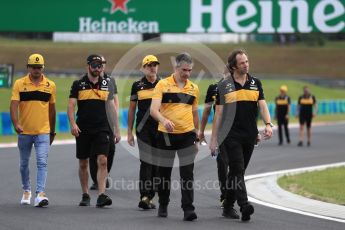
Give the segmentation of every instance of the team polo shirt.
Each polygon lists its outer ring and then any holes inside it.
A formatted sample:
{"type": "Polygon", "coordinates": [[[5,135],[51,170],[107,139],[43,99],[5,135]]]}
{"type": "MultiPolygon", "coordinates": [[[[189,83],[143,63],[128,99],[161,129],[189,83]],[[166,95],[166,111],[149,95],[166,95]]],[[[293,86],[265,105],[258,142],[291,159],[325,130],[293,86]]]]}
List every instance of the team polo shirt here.
{"type": "Polygon", "coordinates": [[[287,115],[288,111],[288,106],[290,105],[291,101],[290,97],[286,95],[282,96],[283,95],[280,95],[276,97],[275,100],[277,115],[279,117],[287,115]]]}
{"type": "Polygon", "coordinates": [[[49,104],[55,104],[56,96],[56,87],[55,83],[47,78],[43,74],[41,82],[37,86],[33,84],[28,75],[24,77],[19,79],[15,82],[13,87],[11,100],[19,101],[19,123],[23,129],[23,134],[34,135],[42,134],[46,134],[50,132],[49,111],[49,104]]]}
{"type": "Polygon", "coordinates": [[[157,122],[157,121],[153,119],[150,115],[150,108],[152,100],[154,89],[160,79],[161,78],[157,78],[155,82],[152,83],[148,81],[146,77],[142,77],[139,81],[135,81],[132,85],[131,91],[131,95],[130,100],[133,101],[137,102],[137,106],[136,121],[136,128],[143,120],[145,123],[145,125],[154,125],[156,128],[157,122]]]}
{"type": "Polygon", "coordinates": [[[301,116],[312,116],[313,110],[313,106],[316,102],[316,99],[314,95],[301,95],[298,100],[298,104],[300,107],[300,111],[299,111],[301,116]]]}
{"type": "Polygon", "coordinates": [[[214,105],[212,106],[215,112],[215,105],[217,94],[217,83],[209,85],[209,88],[208,86],[207,92],[204,103],[206,104],[210,104],[214,105]]]}
{"type": "MultiPolygon", "coordinates": [[[[183,88],[179,88],[174,79],[173,75],[159,81],[156,86],[154,90],[154,94],[152,99],[157,99],[161,100],[160,113],[166,118],[173,122],[175,125],[174,129],[172,133],[175,134],[179,134],[189,132],[195,129],[193,118],[193,109],[197,109],[199,96],[199,90],[197,85],[188,80],[183,88]]],[[[159,123],[158,130],[162,132],[167,132],[163,124],[159,123]]]]}
{"type": "Polygon", "coordinates": [[[245,141],[248,140],[254,140],[256,137],[258,132],[256,120],[258,113],[258,100],[264,100],[264,95],[262,85],[260,80],[248,74],[244,86],[234,81],[233,77],[226,79],[219,83],[218,88],[217,105],[224,105],[224,110],[221,128],[222,130],[226,131],[226,134],[233,138],[245,141]]]}
{"type": "Polygon", "coordinates": [[[108,81],[110,81],[109,87],[111,88],[110,90],[114,95],[118,93],[116,82],[114,77],[110,77],[109,75],[105,74],[104,73],[104,78],[108,81]]]}
{"type": "Polygon", "coordinates": [[[106,79],[99,77],[99,81],[94,84],[90,81],[87,75],[84,75],[82,78],[73,82],[70,92],[70,98],[76,98],[78,107],[77,116],[76,122],[81,130],[82,131],[95,132],[104,130],[109,132],[109,124],[107,116],[106,109],[107,102],[114,99],[114,89],[109,78],[106,79]]]}

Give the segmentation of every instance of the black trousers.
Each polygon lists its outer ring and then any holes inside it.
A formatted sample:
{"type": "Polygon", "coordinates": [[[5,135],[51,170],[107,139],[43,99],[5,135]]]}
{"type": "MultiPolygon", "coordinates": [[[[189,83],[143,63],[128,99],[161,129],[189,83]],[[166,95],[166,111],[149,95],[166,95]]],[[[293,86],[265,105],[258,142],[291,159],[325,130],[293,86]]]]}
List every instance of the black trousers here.
{"type": "Polygon", "coordinates": [[[182,199],[181,200],[181,207],[184,211],[188,210],[192,210],[196,209],[193,205],[194,197],[194,161],[197,151],[198,151],[196,143],[196,135],[194,132],[190,132],[181,134],[171,134],[160,132],[157,133],[157,143],[158,150],[157,154],[159,157],[159,169],[158,167],[159,183],[158,187],[159,203],[162,205],[168,205],[169,201],[171,184],[171,174],[176,153],[177,153],[179,160],[180,183],[182,199]]]}
{"type": "Polygon", "coordinates": [[[140,162],[139,181],[140,199],[145,196],[151,199],[154,197],[156,191],[157,191],[155,178],[157,178],[158,171],[157,166],[157,159],[154,158],[156,149],[156,143],[157,125],[149,125],[151,126],[146,126],[136,133],[137,136],[137,140],[139,151],[140,162]]]}
{"type": "MultiPolygon", "coordinates": [[[[115,153],[115,147],[114,136],[112,132],[110,130],[109,140],[110,138],[109,148],[109,152],[107,158],[107,169],[108,173],[109,173],[112,167],[115,153]]],[[[91,178],[93,182],[93,183],[97,184],[97,173],[98,169],[97,160],[97,156],[93,155],[89,158],[89,167],[91,178]]]]}
{"type": "Polygon", "coordinates": [[[284,126],[284,129],[286,140],[289,144],[290,140],[290,138],[288,126],[288,119],[287,119],[284,117],[278,117],[277,121],[278,125],[278,132],[279,142],[280,144],[283,143],[283,136],[282,129],[284,126]]]}
{"type": "Polygon", "coordinates": [[[219,147],[219,151],[218,155],[216,159],[217,163],[217,169],[219,184],[221,193],[220,198],[220,200],[224,200],[226,197],[227,183],[228,171],[228,162],[225,150],[222,144],[219,147]]]}
{"type": "Polygon", "coordinates": [[[227,188],[225,207],[224,208],[228,209],[232,207],[236,200],[240,207],[248,203],[248,199],[247,194],[244,178],[245,171],[248,165],[254,149],[254,140],[246,142],[242,142],[228,136],[223,143],[225,152],[228,159],[229,173],[228,175],[227,188]]]}

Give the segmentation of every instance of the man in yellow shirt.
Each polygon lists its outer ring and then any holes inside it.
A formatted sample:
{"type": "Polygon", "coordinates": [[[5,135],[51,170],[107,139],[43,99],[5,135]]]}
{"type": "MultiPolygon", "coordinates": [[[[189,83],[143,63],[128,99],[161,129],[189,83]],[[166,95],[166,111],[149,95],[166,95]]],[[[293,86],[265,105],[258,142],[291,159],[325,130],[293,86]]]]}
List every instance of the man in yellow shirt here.
{"type": "Polygon", "coordinates": [[[18,146],[20,153],[20,170],[22,182],[23,194],[20,204],[30,204],[31,200],[31,190],[29,170],[29,161],[33,144],[36,151],[37,171],[35,207],[43,207],[48,205],[48,199],[45,194],[45,186],[47,174],[47,164],[49,148],[53,141],[55,136],[55,123],[56,112],[55,108],[56,88],[55,83],[47,78],[43,75],[44,65],[44,59],[42,55],[38,54],[33,54],[29,57],[27,66],[28,74],[16,81],[13,87],[10,108],[12,122],[16,132],[18,133],[18,146]]]}
{"type": "Polygon", "coordinates": [[[159,122],[156,142],[157,146],[159,182],[158,188],[159,204],[158,217],[167,217],[167,207],[169,202],[171,174],[176,152],[179,158],[179,167],[181,180],[182,206],[184,213],[184,220],[188,221],[192,221],[197,218],[193,205],[194,195],[193,183],[194,179],[193,171],[194,169],[194,161],[197,151],[196,143],[199,124],[198,109],[199,90],[197,85],[193,83],[189,80],[193,66],[193,61],[190,55],[186,53],[181,53],[176,58],[175,72],[170,76],[158,82],[155,88],[150,110],[151,116],[159,122]]]}

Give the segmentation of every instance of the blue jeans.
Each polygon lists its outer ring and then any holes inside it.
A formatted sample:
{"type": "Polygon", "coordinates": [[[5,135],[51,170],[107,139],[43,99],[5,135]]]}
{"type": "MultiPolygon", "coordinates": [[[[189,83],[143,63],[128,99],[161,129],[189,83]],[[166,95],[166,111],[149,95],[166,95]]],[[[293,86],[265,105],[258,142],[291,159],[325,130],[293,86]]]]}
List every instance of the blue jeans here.
{"type": "Polygon", "coordinates": [[[36,194],[40,192],[45,191],[45,186],[47,174],[47,165],[48,155],[50,144],[50,139],[49,134],[32,135],[18,134],[18,145],[20,153],[20,170],[22,182],[22,186],[23,190],[31,191],[30,177],[29,170],[29,162],[31,154],[32,146],[34,145],[36,153],[37,169],[36,190],[36,194]]]}

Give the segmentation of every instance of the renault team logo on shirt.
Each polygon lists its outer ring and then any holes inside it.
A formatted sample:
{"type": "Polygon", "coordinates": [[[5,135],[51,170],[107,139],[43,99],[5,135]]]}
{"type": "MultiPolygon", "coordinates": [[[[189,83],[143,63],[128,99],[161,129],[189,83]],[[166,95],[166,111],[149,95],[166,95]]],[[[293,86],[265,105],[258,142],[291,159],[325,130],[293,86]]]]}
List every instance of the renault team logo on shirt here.
{"type": "Polygon", "coordinates": [[[126,14],[128,13],[127,4],[130,1],[128,0],[109,0],[107,1],[111,3],[110,14],[114,14],[115,12],[119,10],[126,14]]]}

